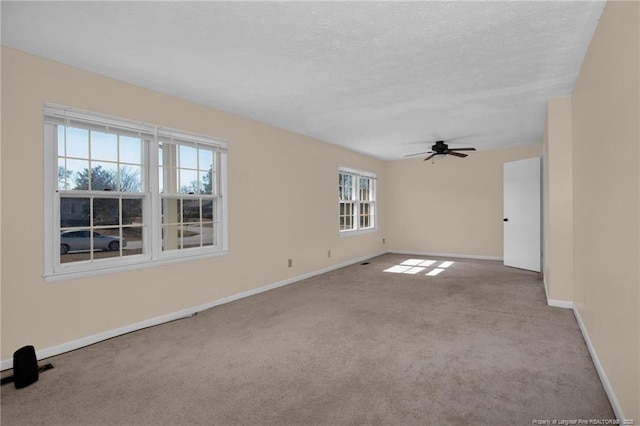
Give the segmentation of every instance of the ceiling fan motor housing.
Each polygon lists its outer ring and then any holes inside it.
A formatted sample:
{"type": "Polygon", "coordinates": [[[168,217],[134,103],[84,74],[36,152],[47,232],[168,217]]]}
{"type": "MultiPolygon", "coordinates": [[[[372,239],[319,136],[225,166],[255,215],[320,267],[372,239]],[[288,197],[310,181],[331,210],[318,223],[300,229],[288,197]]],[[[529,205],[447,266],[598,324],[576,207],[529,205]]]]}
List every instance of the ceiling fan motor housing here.
{"type": "Polygon", "coordinates": [[[437,141],[432,147],[433,152],[440,154],[444,153],[448,151],[448,145],[443,142],[445,141],[437,141]]]}

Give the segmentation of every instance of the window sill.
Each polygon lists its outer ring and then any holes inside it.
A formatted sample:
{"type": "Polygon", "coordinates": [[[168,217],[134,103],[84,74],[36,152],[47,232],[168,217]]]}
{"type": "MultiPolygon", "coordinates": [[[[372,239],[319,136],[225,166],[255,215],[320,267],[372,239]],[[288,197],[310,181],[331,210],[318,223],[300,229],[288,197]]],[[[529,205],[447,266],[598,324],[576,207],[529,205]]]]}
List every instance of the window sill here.
{"type": "Polygon", "coordinates": [[[149,268],[159,266],[217,257],[227,255],[229,250],[221,250],[223,251],[195,254],[186,256],[171,257],[153,260],[147,259],[140,260],[133,263],[116,265],[110,264],[90,269],[53,272],[43,274],[46,283],[50,283],[90,277],[134,270],[149,268]]]}
{"type": "Polygon", "coordinates": [[[369,228],[361,230],[349,230],[339,231],[339,236],[342,237],[347,237],[359,235],[368,234],[377,232],[377,228],[373,227],[375,228],[369,228]]]}

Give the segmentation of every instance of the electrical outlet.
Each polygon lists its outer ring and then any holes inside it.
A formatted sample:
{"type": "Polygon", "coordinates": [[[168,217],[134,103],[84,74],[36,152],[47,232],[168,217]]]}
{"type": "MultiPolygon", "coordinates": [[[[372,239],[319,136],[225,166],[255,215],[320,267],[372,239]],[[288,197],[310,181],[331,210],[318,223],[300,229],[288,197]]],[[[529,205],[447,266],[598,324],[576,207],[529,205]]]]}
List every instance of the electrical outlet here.
{"type": "Polygon", "coordinates": [[[288,266],[290,269],[293,265],[292,259],[288,259],[288,266]]]}
{"type": "Polygon", "coordinates": [[[328,250],[327,255],[328,258],[331,258],[331,250],[328,250]]]}

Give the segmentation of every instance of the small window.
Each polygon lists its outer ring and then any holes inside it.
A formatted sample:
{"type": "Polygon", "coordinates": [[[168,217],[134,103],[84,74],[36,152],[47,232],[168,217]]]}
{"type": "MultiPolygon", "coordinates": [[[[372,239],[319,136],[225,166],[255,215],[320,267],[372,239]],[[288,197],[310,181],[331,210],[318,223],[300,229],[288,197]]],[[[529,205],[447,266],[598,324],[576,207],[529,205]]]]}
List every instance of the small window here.
{"type": "Polygon", "coordinates": [[[212,138],[53,105],[45,105],[45,151],[49,159],[45,168],[46,205],[45,220],[45,277],[68,277],[79,273],[112,271],[120,267],[138,266],[178,258],[189,258],[226,252],[226,202],[223,197],[226,189],[226,143],[212,138]]]}
{"type": "Polygon", "coordinates": [[[339,231],[342,233],[347,233],[371,230],[375,229],[375,190],[376,176],[371,173],[348,169],[340,169],[338,176],[339,231]]]}

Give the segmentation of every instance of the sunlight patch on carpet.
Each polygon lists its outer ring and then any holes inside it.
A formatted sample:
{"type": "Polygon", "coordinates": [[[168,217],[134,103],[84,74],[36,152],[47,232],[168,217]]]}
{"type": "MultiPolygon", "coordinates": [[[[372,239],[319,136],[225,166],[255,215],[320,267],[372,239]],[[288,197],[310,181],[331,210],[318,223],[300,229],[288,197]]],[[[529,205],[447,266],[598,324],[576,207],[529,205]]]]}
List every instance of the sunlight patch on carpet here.
{"type": "MultiPolygon", "coordinates": [[[[395,273],[409,274],[416,275],[438,262],[434,260],[414,259],[408,259],[398,264],[384,270],[384,272],[395,273]]],[[[436,276],[456,262],[453,261],[444,261],[425,274],[427,276],[436,276]]]]}

